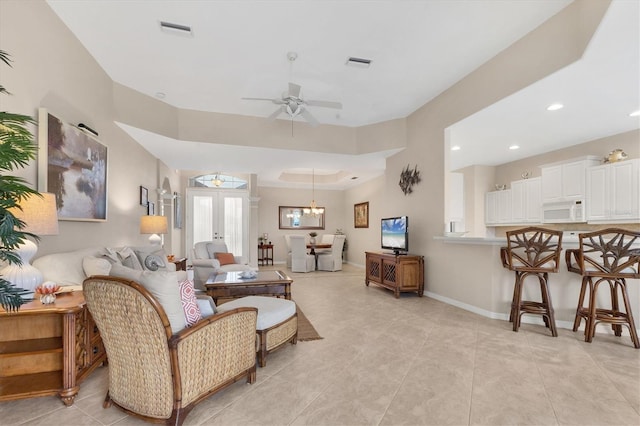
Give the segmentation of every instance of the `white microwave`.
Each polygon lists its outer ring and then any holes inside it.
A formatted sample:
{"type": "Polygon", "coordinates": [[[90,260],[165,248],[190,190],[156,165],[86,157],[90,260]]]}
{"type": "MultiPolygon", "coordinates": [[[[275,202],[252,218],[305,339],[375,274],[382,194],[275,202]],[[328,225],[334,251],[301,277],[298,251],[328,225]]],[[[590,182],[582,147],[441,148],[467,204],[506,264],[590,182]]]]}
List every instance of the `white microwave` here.
{"type": "Polygon", "coordinates": [[[570,200],[572,201],[567,201],[547,203],[543,204],[542,209],[542,223],[575,223],[586,222],[586,213],[584,200],[570,200]]]}

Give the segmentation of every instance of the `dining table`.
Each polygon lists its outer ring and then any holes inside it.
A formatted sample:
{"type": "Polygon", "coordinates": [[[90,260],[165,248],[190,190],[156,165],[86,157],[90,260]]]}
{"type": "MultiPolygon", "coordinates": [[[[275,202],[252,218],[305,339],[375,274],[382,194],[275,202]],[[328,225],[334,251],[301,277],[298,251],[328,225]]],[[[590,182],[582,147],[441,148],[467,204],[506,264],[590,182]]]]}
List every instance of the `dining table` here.
{"type": "Polygon", "coordinates": [[[315,249],[328,249],[332,247],[332,244],[324,243],[326,244],[319,244],[315,243],[317,244],[308,244],[306,245],[307,249],[310,249],[310,253],[311,255],[315,255],[316,254],[315,249]]]}

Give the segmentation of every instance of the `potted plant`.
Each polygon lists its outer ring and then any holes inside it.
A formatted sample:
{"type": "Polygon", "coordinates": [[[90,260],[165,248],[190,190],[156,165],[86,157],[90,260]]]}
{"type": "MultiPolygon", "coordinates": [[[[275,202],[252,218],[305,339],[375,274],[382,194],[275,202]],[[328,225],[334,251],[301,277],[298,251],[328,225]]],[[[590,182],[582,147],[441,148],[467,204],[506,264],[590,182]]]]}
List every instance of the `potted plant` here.
{"type": "Polygon", "coordinates": [[[314,238],[318,235],[317,232],[313,231],[309,233],[310,239],[310,244],[316,244],[316,239],[314,238]]]}
{"type": "MultiPolygon", "coordinates": [[[[9,209],[14,208],[20,208],[19,203],[31,194],[40,195],[37,191],[28,186],[27,182],[22,178],[5,174],[19,168],[24,167],[32,160],[36,158],[37,148],[32,134],[26,126],[34,124],[34,120],[28,116],[4,111],[0,111],[0,261],[20,265],[22,261],[19,255],[14,252],[25,240],[28,235],[37,240],[38,236],[22,231],[25,227],[25,223],[15,217],[9,209]]],[[[20,306],[28,300],[21,297],[30,291],[16,287],[0,276],[0,304],[6,311],[18,310],[20,306]]],[[[5,64],[11,66],[9,55],[0,49],[0,60],[5,64]]],[[[0,84],[0,94],[11,94],[0,84]]]]}

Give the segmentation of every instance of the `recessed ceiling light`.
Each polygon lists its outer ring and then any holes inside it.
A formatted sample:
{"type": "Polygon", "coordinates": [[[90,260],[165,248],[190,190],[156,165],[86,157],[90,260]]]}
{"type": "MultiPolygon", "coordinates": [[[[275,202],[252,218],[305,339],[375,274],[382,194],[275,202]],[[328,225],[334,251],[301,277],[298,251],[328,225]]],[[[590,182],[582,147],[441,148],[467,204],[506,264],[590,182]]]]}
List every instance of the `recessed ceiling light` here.
{"type": "Polygon", "coordinates": [[[154,95],[159,99],[164,99],[166,95],[166,94],[162,92],[158,92],[154,95]]]}
{"type": "Polygon", "coordinates": [[[563,104],[559,103],[556,103],[549,105],[547,108],[548,111],[554,111],[562,109],[564,106],[563,104]]]}
{"type": "Polygon", "coordinates": [[[457,145],[455,145],[451,147],[452,152],[453,151],[457,151],[461,149],[461,147],[457,145]]]}
{"type": "Polygon", "coordinates": [[[510,148],[508,149],[512,150],[516,150],[520,148],[518,145],[512,145],[508,147],[510,148]]]}
{"type": "Polygon", "coordinates": [[[631,117],[635,117],[640,116],[640,110],[637,110],[629,114],[631,117]]]}

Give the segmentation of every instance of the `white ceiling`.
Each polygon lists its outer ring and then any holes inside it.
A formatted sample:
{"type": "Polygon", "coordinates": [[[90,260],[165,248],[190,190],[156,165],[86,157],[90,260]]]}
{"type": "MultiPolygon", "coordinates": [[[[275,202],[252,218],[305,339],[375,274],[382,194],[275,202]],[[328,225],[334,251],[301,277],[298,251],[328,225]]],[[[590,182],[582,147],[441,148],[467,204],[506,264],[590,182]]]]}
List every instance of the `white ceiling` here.
{"type": "MultiPolygon", "coordinates": [[[[270,115],[276,106],[267,102],[240,100],[244,97],[278,97],[286,90],[288,80],[302,85],[305,98],[342,102],[342,111],[312,106],[308,109],[323,124],[358,126],[407,116],[569,4],[570,0],[358,1],[115,1],[87,2],[48,0],[49,4],[114,81],[153,97],[164,92],[164,101],[181,108],[263,117],[270,115]],[[193,27],[193,37],[178,36],[160,31],[160,20],[193,27]],[[373,60],[368,70],[344,65],[349,55],[373,60]],[[291,66],[285,54],[295,50],[299,56],[291,66]]],[[[172,168],[213,169],[229,173],[257,173],[261,185],[284,185],[278,178],[285,164],[324,170],[328,174],[342,170],[345,178],[325,187],[342,188],[355,184],[351,176],[367,179],[384,172],[384,158],[393,152],[354,156],[252,148],[174,140],[119,124],[147,149],[172,168]],[[220,149],[236,160],[217,166],[220,149]]],[[[488,132],[509,123],[533,136],[547,125],[522,126],[534,105],[549,103],[537,87],[512,96],[518,108],[508,106],[509,99],[500,103],[502,110],[478,113],[452,130],[453,137],[474,135],[474,146],[491,139],[501,150],[507,139],[488,132]]],[[[614,19],[627,20],[621,27],[616,20],[610,24],[622,37],[609,36],[595,52],[628,59],[624,67],[636,72],[634,82],[628,82],[628,73],[616,73],[613,80],[634,96],[638,109],[638,2],[616,2],[608,13],[607,20],[620,8],[614,19]],[[620,43],[613,49],[603,43],[620,43]]],[[[574,130],[563,124],[564,133],[533,139],[572,144],[583,142],[585,123],[606,122],[603,111],[611,106],[595,104],[574,130]]],[[[567,107],[561,113],[566,115],[570,105],[586,103],[582,100],[573,101],[570,97],[588,90],[594,99],[615,89],[600,85],[601,69],[588,84],[575,91],[556,92],[567,107]]],[[[556,100],[551,82],[545,91],[556,100]]],[[[603,125],[594,132],[612,131],[603,125]]],[[[491,148],[481,150],[493,159],[491,148]]],[[[560,87],[569,88],[565,77],[560,87]]],[[[601,63],[595,58],[589,65],[601,63]]],[[[466,147],[455,154],[468,152],[466,147]]]]}

